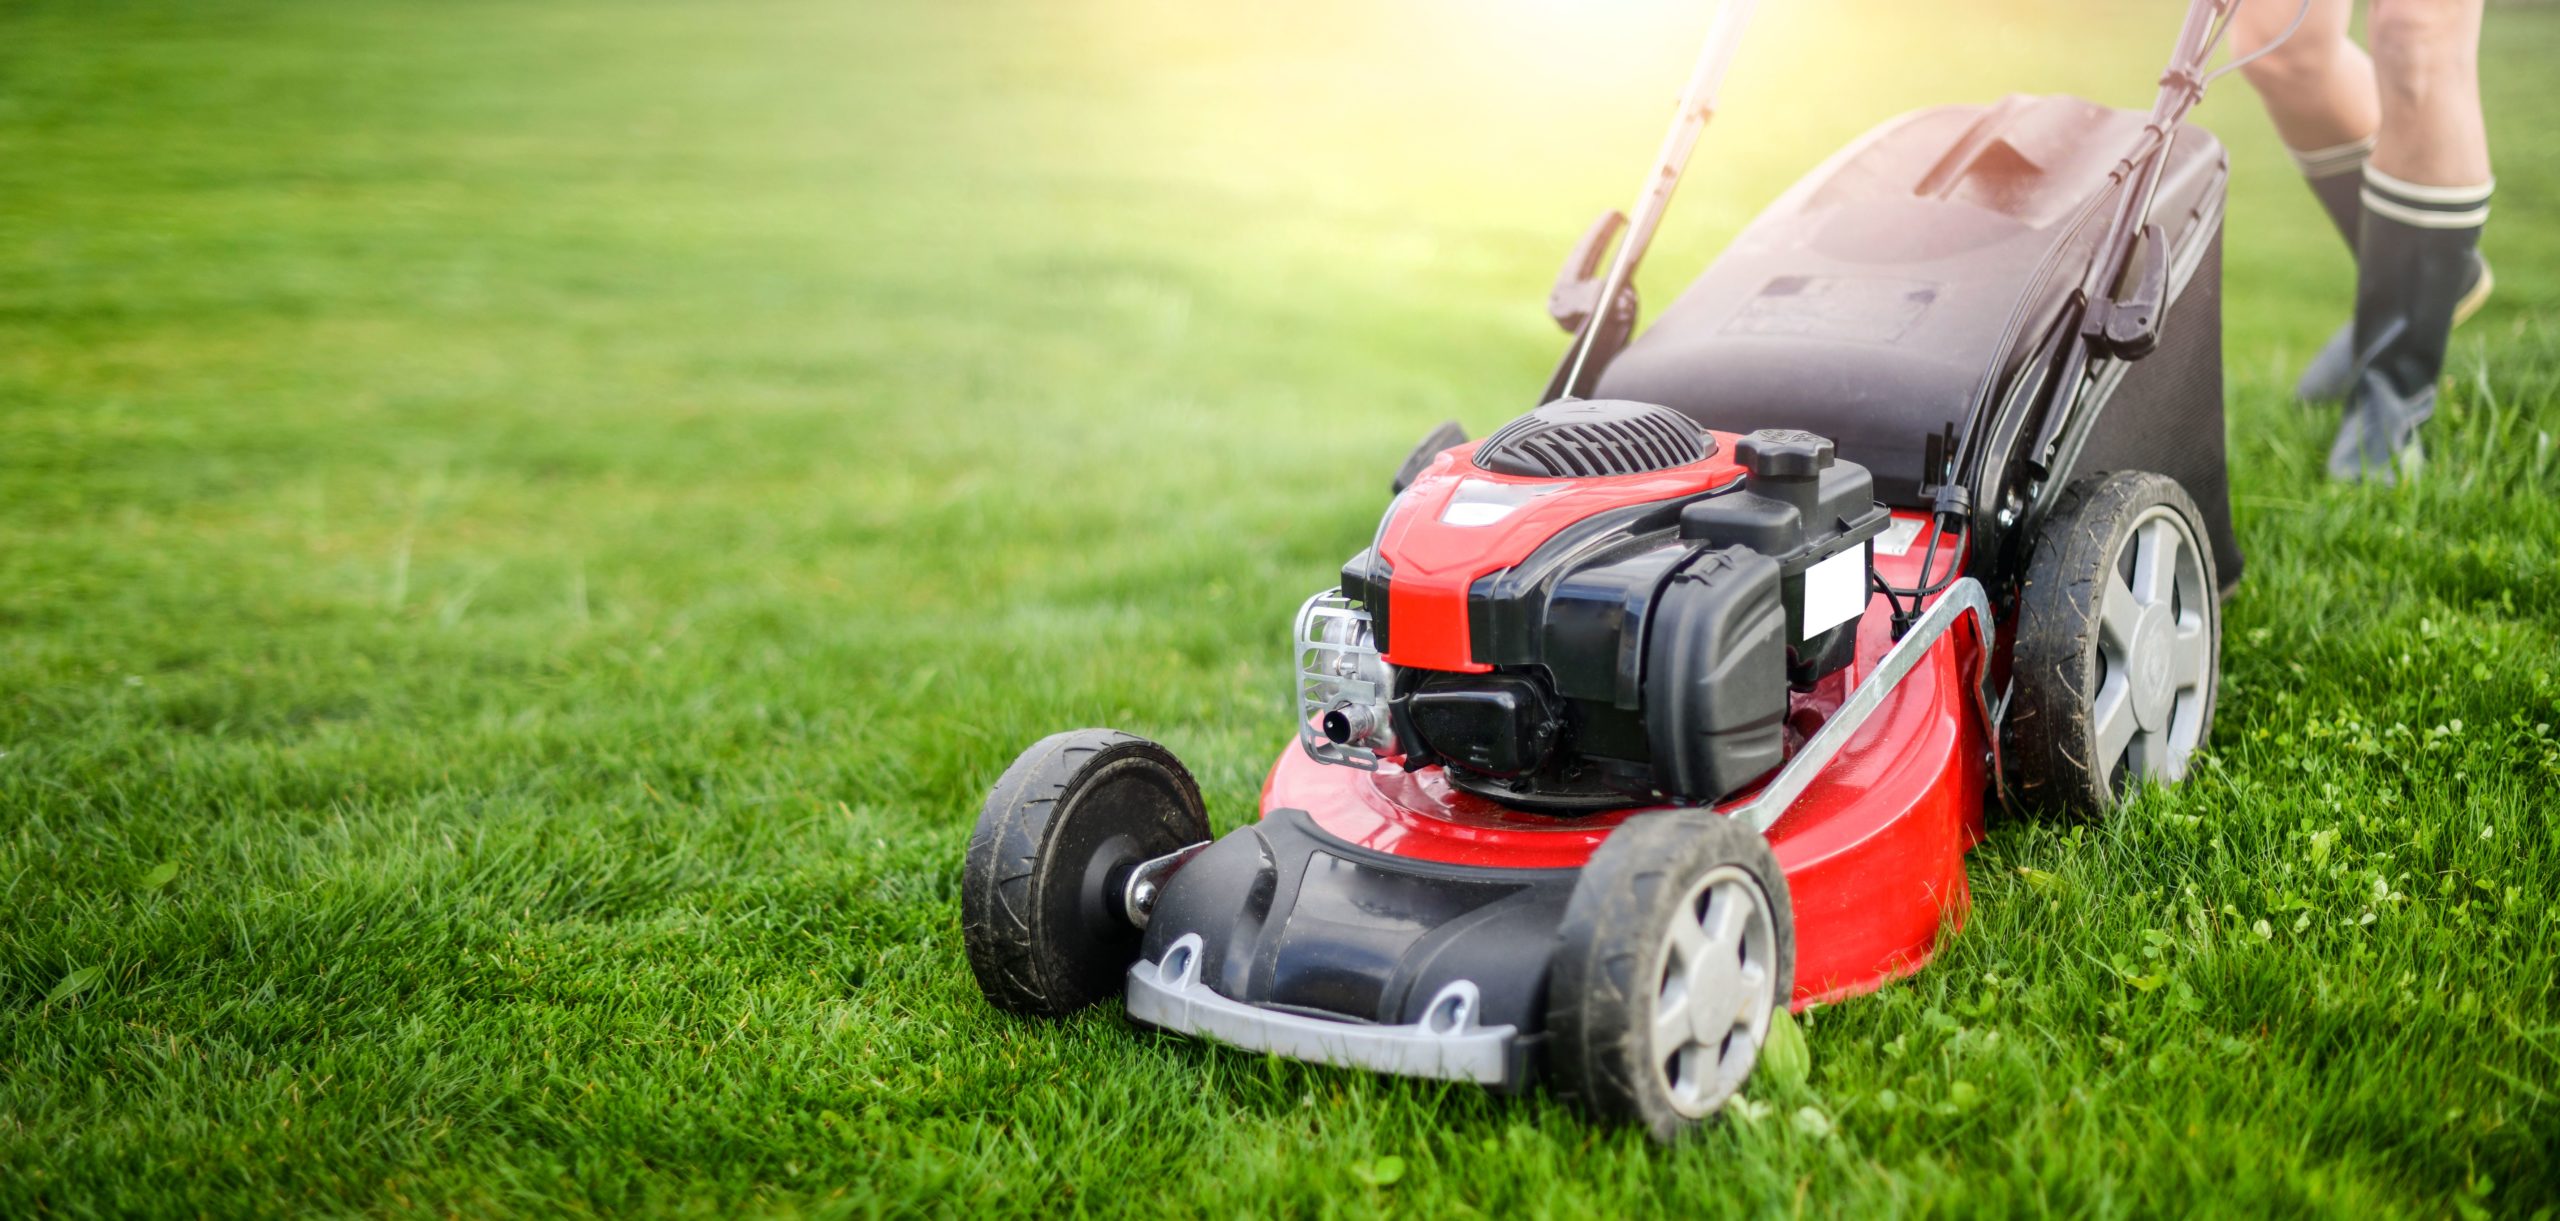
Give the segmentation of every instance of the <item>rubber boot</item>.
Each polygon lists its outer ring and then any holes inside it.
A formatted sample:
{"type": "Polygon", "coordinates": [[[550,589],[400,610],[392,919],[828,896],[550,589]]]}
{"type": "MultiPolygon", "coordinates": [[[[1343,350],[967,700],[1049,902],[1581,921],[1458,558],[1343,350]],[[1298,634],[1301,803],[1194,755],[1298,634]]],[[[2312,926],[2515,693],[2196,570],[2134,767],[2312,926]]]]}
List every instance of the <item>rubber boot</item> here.
{"type": "Polygon", "coordinates": [[[2369,137],[2322,149],[2306,151],[2288,148],[2310,189],[2345,242],[2352,256],[2358,247],[2363,211],[2361,202],[2362,172],[2375,144],[2374,137],[2369,137]]]}
{"type": "MultiPolygon", "coordinates": [[[[2363,169],[2375,142],[2371,137],[2309,152],[2287,148],[2322,207],[2344,239],[2352,255],[2358,251],[2363,214],[2363,169]]],[[[2307,404],[2326,404],[2344,401],[2355,382],[2356,370],[2353,319],[2341,324],[2307,365],[2297,384],[2296,397],[2307,404]]],[[[2474,251],[2470,278],[2454,314],[2453,325],[2458,327],[2478,311],[2493,290],[2494,279],[2487,262],[2474,251]]]]}
{"type": "Polygon", "coordinates": [[[2439,187],[2407,183],[2368,167],[2364,169],[2363,211],[2358,240],[2358,286],[2353,324],[2354,374],[2342,421],[2327,461],[2333,479],[2392,481],[2403,472],[2414,474],[2423,457],[2416,433],[2433,413],[2454,313],[2472,284],[2478,242],[2493,185],[2439,187]]]}
{"type": "MultiPolygon", "coordinates": [[[[2296,387],[2296,398],[2307,404],[2331,404],[2343,401],[2354,384],[2355,369],[2354,323],[2351,319],[2338,327],[2306,366],[2296,387]]],[[[2479,311],[2495,289],[2494,275],[2486,259],[2474,250],[2467,287],[2455,310],[2452,326],[2459,327],[2479,311]]]]}

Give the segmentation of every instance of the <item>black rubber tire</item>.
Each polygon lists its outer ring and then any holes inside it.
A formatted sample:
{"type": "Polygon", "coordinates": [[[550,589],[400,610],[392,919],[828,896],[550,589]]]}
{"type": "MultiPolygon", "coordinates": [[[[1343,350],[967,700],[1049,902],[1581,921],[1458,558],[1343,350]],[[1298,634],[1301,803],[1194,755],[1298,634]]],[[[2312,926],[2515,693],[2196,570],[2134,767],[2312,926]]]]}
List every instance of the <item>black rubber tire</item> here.
{"type": "Polygon", "coordinates": [[[1418,441],[1403,460],[1391,478],[1390,494],[1400,494],[1407,489],[1441,452],[1467,441],[1468,437],[1462,425],[1457,420],[1448,420],[1437,426],[1418,441]]]}
{"type": "Polygon", "coordinates": [[[1052,735],[1025,751],[1001,776],[987,798],[968,846],[962,883],[962,928],[967,957],[983,993],[994,1007],[1021,1014],[1059,1018],[1120,992],[1125,973],[1138,957],[1142,931],[1124,917],[1117,892],[1131,866],[1211,838],[1204,805],[1194,778],[1168,750],[1146,739],[1108,729],[1083,729],[1052,735]]]}
{"type": "Polygon", "coordinates": [[[1775,948],[1775,1002],[1786,1005],[1793,992],[1795,956],[1791,909],[1786,880],[1765,838],[1746,824],[1707,811],[1685,810],[1642,815],[1629,819],[1604,841],[1578,878],[1559,931],[1560,942],[1551,966],[1547,1004],[1550,1070],[1557,1093],[1602,1121],[1640,1124],[1656,1141],[1672,1142],[1697,1126],[1698,1120],[1679,1114],[1650,1056],[1650,1035],[1660,982],[1650,976],[1677,906],[1701,880],[1721,866],[1737,866],[1757,883],[1772,918],[1775,948]]]}
{"type": "Polygon", "coordinates": [[[2002,728],[2002,755],[2011,801],[2024,809],[2095,819],[2116,807],[2121,795],[2106,774],[2108,761],[2095,760],[2095,704],[2101,680],[2099,613],[2103,579],[2117,563],[2129,535],[2148,508],[2164,506],[2183,518],[2202,566],[2205,611],[2211,623],[2198,745],[2209,739],[2219,672],[2219,580],[2201,512],[2174,478],[2152,472],[2126,471],[2088,475],[2067,489],[2039,533],[2021,594],[2012,657],[2013,694],[2002,728]]]}

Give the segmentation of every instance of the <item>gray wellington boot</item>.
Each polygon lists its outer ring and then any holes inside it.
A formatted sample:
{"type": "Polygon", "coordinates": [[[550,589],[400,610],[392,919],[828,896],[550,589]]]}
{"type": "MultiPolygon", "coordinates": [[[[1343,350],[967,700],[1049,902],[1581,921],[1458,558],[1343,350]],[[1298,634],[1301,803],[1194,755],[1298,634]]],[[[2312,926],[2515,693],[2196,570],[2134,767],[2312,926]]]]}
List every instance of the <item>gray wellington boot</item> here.
{"type": "Polygon", "coordinates": [[[2287,148],[2313,194],[2353,254],[2359,244],[2363,210],[2361,200],[2363,170],[2375,145],[2371,136],[2320,150],[2305,151],[2287,148]]]}
{"type": "MultiPolygon", "coordinates": [[[[2364,167],[2374,147],[2375,140],[2371,136],[2316,150],[2287,148],[2314,196],[2353,254],[2358,250],[2363,214],[2361,197],[2364,167]]],[[[2297,397],[2307,402],[2336,402],[2345,399],[2354,374],[2353,319],[2341,327],[2314,357],[2297,386],[2297,397]]]]}
{"type": "Polygon", "coordinates": [[[2432,383],[2415,392],[2406,392],[2389,377],[2370,367],[2353,389],[2326,462],[2331,478],[2345,482],[2371,481],[2391,486],[2404,474],[2414,480],[2423,468],[2425,455],[2417,437],[2419,427],[2432,417],[2437,389],[2432,383]]]}
{"type": "MultiPolygon", "coordinates": [[[[2354,321],[2343,322],[2308,363],[2296,387],[2296,398],[2307,404],[2333,404],[2345,400],[2355,383],[2354,321]]],[[[2494,276],[2486,259],[2474,251],[2471,283],[2454,309],[2453,326],[2458,327],[2477,313],[2494,289],[2494,276]]]]}
{"type": "Polygon", "coordinates": [[[2367,167],[2358,244],[2358,287],[2353,327],[2354,371],[2341,424],[2328,456],[2328,472],[2335,479],[2393,481],[2404,471],[2414,475],[2422,459],[2417,430],[2433,413],[2449,335],[2458,305],[2471,289],[2478,239],[2487,214],[2492,183],[2454,189],[2406,183],[2367,167]]]}

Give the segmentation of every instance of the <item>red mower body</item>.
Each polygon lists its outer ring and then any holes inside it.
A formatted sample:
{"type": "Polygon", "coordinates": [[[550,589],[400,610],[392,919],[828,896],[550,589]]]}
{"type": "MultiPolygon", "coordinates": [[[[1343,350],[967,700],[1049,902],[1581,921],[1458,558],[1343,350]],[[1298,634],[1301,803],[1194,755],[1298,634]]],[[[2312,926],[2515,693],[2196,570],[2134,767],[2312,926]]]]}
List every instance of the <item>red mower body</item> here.
{"type": "MultiPolygon", "coordinates": [[[[1961,922],[1969,899],[1962,855],[1982,836],[1990,747],[1984,710],[1974,693],[1987,656],[1972,632],[1960,629],[1943,636],[1766,834],[1787,877],[1797,924],[1796,1007],[1873,990],[1926,964],[1941,933],[1961,922]]],[[[1390,595],[1395,635],[1384,655],[1394,665],[1452,672],[1483,672],[1470,650],[1467,593],[1479,579],[1519,563],[1559,531],[1607,509],[1727,486],[1742,477],[1730,434],[1717,434],[1717,451],[1700,463],[1638,475],[1559,481],[1509,478],[1471,465],[1471,445],[1444,453],[1405,494],[1377,547],[1394,569],[1390,595]],[[1472,526],[1449,520],[1451,507],[1488,487],[1525,498],[1495,521],[1472,526]]],[[[1389,758],[1374,771],[1322,764],[1293,744],[1279,755],[1261,791],[1261,813],[1298,809],[1334,839],[1393,856],[1481,869],[1578,869],[1616,826],[1653,805],[1564,818],[1522,811],[1452,785],[1439,765],[1408,771],[1389,758]]],[[[1811,735],[1893,644],[1889,607],[1878,597],[1858,623],[1855,660],[1791,702],[1790,740],[1811,735]]],[[[1872,560],[1878,576],[1897,586],[1918,587],[1931,527],[1920,513],[1904,513],[1872,560]]],[[[1941,572],[1962,561],[1961,542],[1948,541],[1931,564],[1941,572]]],[[[1746,789],[1721,804],[1739,808],[1757,793],[1746,789]]]]}

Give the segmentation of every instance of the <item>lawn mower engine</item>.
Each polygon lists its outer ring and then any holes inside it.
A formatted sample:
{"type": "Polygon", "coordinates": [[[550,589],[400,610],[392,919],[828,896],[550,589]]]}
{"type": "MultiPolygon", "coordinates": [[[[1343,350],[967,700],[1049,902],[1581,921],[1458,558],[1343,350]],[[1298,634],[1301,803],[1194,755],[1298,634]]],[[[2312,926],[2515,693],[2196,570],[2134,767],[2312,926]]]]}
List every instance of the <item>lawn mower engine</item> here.
{"type": "Polygon", "coordinates": [[[1447,450],[1392,502],[1374,544],[1343,567],[1341,587],[1309,600],[1296,625],[1303,745],[1318,761],[1362,768],[1444,766],[1450,784],[1518,809],[1563,816],[1642,804],[1715,802],[1783,763],[1790,698],[1848,664],[1870,587],[1870,541],[1890,520],[1866,468],[1837,458],[1831,441],[1799,430],[1711,433],[1680,412],[1645,403],[1598,400],[1550,402],[1474,445],[1447,450]]]}

